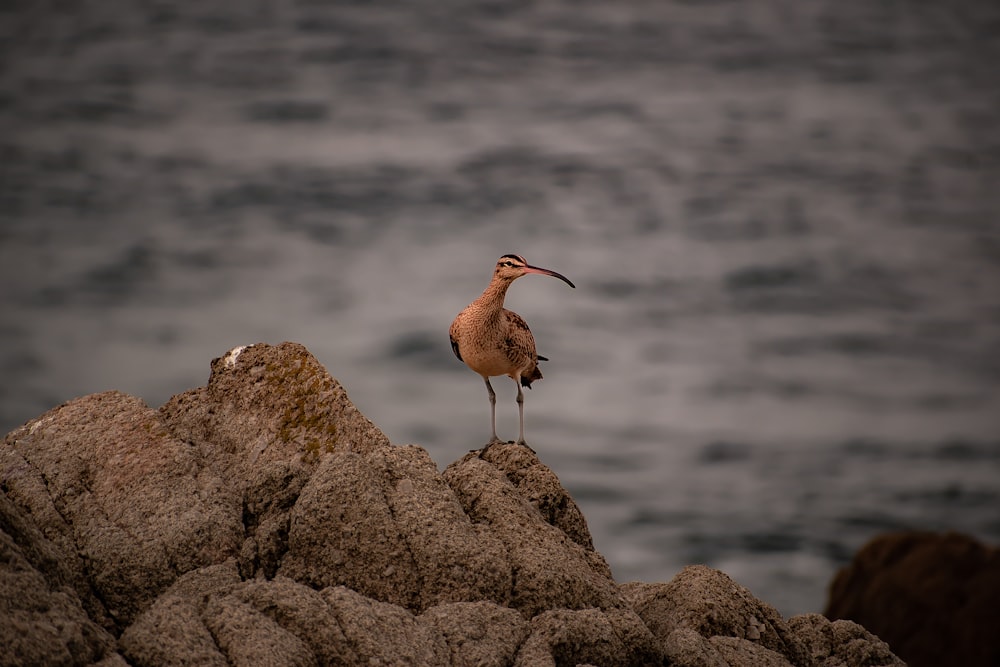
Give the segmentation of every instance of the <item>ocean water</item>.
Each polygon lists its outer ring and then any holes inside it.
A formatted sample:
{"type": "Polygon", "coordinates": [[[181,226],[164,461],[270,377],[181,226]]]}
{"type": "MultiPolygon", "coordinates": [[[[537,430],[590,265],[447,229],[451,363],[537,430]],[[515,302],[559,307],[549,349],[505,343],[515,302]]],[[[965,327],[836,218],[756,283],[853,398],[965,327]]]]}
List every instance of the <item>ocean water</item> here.
{"type": "MultiPolygon", "coordinates": [[[[786,614],[821,610],[832,574],[870,537],[895,529],[957,530],[1000,542],[1000,91],[996,83],[1000,6],[990,3],[648,1],[644,2],[248,2],[134,3],[104,0],[47,6],[20,3],[0,10],[0,428],[4,432],[73,396],[117,388],[159,406],[173,394],[206,383],[210,360],[239,344],[293,340],[306,345],[395,443],[419,443],[443,468],[489,436],[489,406],[481,380],[452,356],[446,333],[453,317],[485,288],[498,255],[512,252],[569,276],[578,289],[541,276],[526,276],[511,287],[506,304],[526,318],[547,361],[525,404],[527,439],[577,499],[618,580],[666,581],[687,563],[721,568],[786,614]]],[[[517,415],[512,382],[496,378],[499,434],[516,438],[517,415]]]]}

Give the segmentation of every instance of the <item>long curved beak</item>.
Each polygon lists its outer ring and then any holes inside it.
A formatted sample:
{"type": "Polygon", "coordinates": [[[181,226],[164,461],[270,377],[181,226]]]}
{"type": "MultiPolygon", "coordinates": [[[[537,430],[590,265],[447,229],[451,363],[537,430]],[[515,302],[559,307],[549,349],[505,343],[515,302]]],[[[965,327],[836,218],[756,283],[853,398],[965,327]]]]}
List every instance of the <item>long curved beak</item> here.
{"type": "Polygon", "coordinates": [[[526,264],[523,268],[526,273],[535,273],[549,276],[557,278],[567,283],[570,287],[575,288],[575,286],[568,278],[557,272],[539,267],[532,266],[526,264]]]}

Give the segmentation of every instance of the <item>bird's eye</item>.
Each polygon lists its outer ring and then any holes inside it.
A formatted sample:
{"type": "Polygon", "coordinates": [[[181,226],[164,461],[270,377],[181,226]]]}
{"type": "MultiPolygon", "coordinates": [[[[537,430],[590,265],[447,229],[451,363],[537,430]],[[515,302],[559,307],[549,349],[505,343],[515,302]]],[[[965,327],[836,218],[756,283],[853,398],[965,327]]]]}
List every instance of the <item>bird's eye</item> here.
{"type": "Polygon", "coordinates": [[[513,266],[512,262],[508,261],[504,261],[502,266],[509,267],[513,266]]]}

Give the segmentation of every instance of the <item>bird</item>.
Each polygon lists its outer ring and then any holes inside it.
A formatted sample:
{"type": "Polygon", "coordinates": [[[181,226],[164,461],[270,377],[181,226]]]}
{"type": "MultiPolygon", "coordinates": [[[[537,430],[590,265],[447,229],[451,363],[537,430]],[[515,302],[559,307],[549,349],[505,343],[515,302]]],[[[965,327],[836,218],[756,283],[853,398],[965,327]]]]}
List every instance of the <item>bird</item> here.
{"type": "Polygon", "coordinates": [[[530,448],[525,441],[522,386],[531,388],[532,382],[543,378],[537,362],[549,360],[537,353],[534,338],[525,320],[516,313],[503,307],[506,292],[515,279],[530,273],[556,277],[575,289],[574,283],[560,273],[528,264],[521,255],[506,254],[498,258],[491,281],[481,295],[458,314],[449,328],[450,343],[456,357],[484,379],[491,407],[492,438],[480,451],[480,457],[492,445],[504,442],[498,437],[496,427],[496,396],[489,377],[508,376],[516,383],[520,426],[517,444],[530,448]]]}

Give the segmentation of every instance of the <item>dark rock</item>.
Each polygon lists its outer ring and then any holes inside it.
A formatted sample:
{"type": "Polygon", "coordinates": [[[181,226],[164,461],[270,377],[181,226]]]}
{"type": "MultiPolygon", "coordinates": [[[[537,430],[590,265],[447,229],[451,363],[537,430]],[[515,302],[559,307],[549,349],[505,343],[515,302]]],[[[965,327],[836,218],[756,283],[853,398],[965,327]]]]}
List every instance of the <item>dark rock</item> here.
{"type": "Polygon", "coordinates": [[[594,548],[584,516],[552,471],[524,446],[495,445],[482,456],[468,454],[441,472],[420,446],[396,447],[352,405],[345,391],[302,346],[289,343],[239,348],[214,361],[207,386],[172,397],[158,412],[117,391],[91,395],[66,403],[7,435],[0,453],[0,665],[49,664],[151,667],[155,665],[335,665],[380,664],[449,665],[789,665],[893,664],[886,646],[854,624],[809,617],[788,622],[719,571],[690,567],[666,584],[615,584],[606,561],[594,548]]]}
{"type": "Polygon", "coordinates": [[[912,667],[951,664],[973,667],[1000,665],[1000,610],[995,602],[1000,598],[1000,549],[984,545],[969,537],[954,533],[941,534],[906,532],[879,536],[863,547],[849,565],[839,571],[831,585],[825,615],[832,619],[851,619],[875,633],[912,667]]]}

